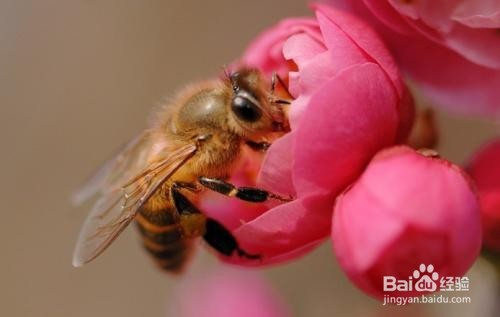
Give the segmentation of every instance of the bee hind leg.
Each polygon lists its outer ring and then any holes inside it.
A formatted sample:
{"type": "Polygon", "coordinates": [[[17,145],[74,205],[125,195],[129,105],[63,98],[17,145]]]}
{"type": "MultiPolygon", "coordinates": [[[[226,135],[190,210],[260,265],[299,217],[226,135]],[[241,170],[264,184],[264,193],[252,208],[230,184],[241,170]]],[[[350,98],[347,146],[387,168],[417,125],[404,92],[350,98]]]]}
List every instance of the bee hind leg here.
{"type": "Polygon", "coordinates": [[[241,257],[252,259],[260,259],[261,255],[250,254],[240,248],[237,241],[230,231],[217,221],[213,219],[205,217],[189,200],[180,191],[181,188],[193,189],[192,185],[186,187],[185,183],[174,183],[170,190],[171,197],[174,203],[175,208],[179,214],[181,226],[183,230],[183,233],[186,238],[192,238],[202,236],[209,245],[217,251],[226,256],[230,256],[235,252],[241,257]]]}
{"type": "Polygon", "coordinates": [[[209,218],[206,222],[206,231],[203,237],[206,242],[213,248],[223,255],[230,256],[235,252],[241,257],[252,259],[261,259],[261,256],[257,254],[252,254],[248,253],[239,247],[237,241],[230,231],[217,221],[213,219],[209,218]]]}
{"type": "Polygon", "coordinates": [[[209,189],[230,197],[235,197],[242,200],[252,202],[264,202],[269,199],[273,199],[278,200],[282,202],[288,202],[293,200],[293,197],[283,197],[265,190],[253,187],[237,187],[230,183],[223,180],[214,178],[200,177],[198,182],[203,186],[209,189]]]}

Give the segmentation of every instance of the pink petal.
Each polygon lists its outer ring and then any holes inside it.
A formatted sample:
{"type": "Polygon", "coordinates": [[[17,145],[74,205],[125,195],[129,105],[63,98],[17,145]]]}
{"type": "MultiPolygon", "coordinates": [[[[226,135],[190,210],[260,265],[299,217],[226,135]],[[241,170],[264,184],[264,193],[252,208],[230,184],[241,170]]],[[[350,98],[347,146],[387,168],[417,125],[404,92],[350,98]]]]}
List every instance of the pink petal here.
{"type": "Polygon", "coordinates": [[[326,44],[332,52],[336,51],[338,43],[342,37],[334,35],[340,30],[345,34],[346,38],[350,39],[361,51],[369,57],[367,61],[377,62],[391,80],[400,98],[402,94],[403,86],[398,69],[391,55],[378,36],[367,24],[351,15],[336,10],[329,6],[317,4],[313,7],[318,11],[316,13],[326,44]]]}
{"type": "Polygon", "coordinates": [[[496,253],[500,252],[500,190],[480,190],[479,195],[481,207],[482,218],[483,240],[483,245],[487,250],[492,251],[496,253]]]}
{"type": "MultiPolygon", "coordinates": [[[[460,54],[474,63],[487,67],[500,69],[500,38],[497,31],[486,26],[472,28],[465,24],[455,23],[453,18],[457,9],[463,14],[465,14],[464,10],[468,9],[473,10],[479,7],[483,10],[493,10],[488,12],[494,16],[499,14],[500,9],[498,4],[494,5],[487,3],[491,0],[480,0],[476,1],[475,8],[473,6],[460,3],[463,1],[451,0],[439,0],[441,1],[427,0],[415,1],[408,4],[398,1],[390,0],[394,7],[403,15],[409,15],[406,9],[411,8],[422,22],[413,24],[419,31],[424,32],[424,35],[429,35],[428,28],[431,28],[439,33],[441,39],[439,42],[460,54]]],[[[437,38],[432,36],[428,38],[435,40],[437,38]]]]}
{"type": "Polygon", "coordinates": [[[306,65],[313,57],[327,50],[326,49],[323,43],[311,38],[309,34],[305,33],[298,33],[290,36],[285,42],[283,48],[283,53],[286,60],[293,60],[298,67],[300,69],[306,65]]]}
{"type": "MultiPolygon", "coordinates": [[[[369,188],[370,194],[379,199],[380,205],[385,206],[387,212],[393,216],[397,217],[407,225],[425,229],[431,232],[440,232],[444,226],[448,227],[450,243],[455,244],[454,250],[458,253],[464,250],[469,250],[466,246],[477,242],[478,227],[474,227],[478,220],[477,215],[471,215],[471,211],[477,211],[477,200],[468,177],[462,170],[448,162],[441,159],[423,159],[422,155],[417,154],[408,147],[398,147],[379,155],[374,159],[383,157],[383,163],[372,164],[369,177],[362,177],[360,181],[364,187],[369,188]],[[386,191],[400,182],[402,177],[411,180],[406,186],[404,191],[398,192],[398,195],[390,194],[386,191]],[[401,212],[401,202],[407,202],[414,212],[401,212]],[[430,181],[430,176],[426,175],[435,175],[435,181],[430,181]],[[451,195],[447,190],[453,190],[451,195]],[[425,211],[425,218],[421,215],[425,211]],[[425,171],[426,176],[421,174],[425,171]]],[[[455,256],[471,257],[466,254],[451,254],[455,256]]]]}
{"type": "Polygon", "coordinates": [[[444,39],[445,45],[474,63],[490,68],[500,70],[500,35],[498,29],[482,28],[472,28],[462,25],[456,25],[448,35],[444,39]]]}
{"type": "MultiPolygon", "coordinates": [[[[368,7],[372,14],[386,26],[399,34],[407,36],[413,36],[419,34],[433,41],[440,43],[442,39],[441,34],[437,30],[426,24],[421,20],[417,19],[418,13],[412,12],[408,10],[398,10],[386,0],[381,1],[377,0],[364,0],[366,8],[359,4],[352,8],[357,12],[361,14],[365,20],[370,21],[371,24],[378,24],[367,10],[368,7]]],[[[359,2],[359,0],[351,0],[354,2],[359,2]]]]}
{"type": "Polygon", "coordinates": [[[352,261],[352,269],[359,271],[365,271],[372,267],[381,254],[395,239],[403,233],[405,226],[398,218],[386,213],[382,213],[378,210],[381,204],[376,198],[363,191],[351,188],[337,198],[335,205],[335,210],[364,210],[364,212],[360,212],[348,215],[342,212],[334,213],[332,225],[332,229],[335,233],[333,236],[333,243],[336,249],[336,253],[339,254],[338,260],[342,263],[344,262],[344,257],[348,256],[348,261],[352,261]],[[336,241],[336,237],[343,237],[349,235],[349,231],[356,231],[357,234],[351,239],[347,241],[336,241]],[[372,222],[366,219],[371,219],[384,224],[383,226],[374,226],[372,222]],[[373,208],[365,209],[366,204],[372,204],[373,208]],[[350,199],[343,199],[347,192],[350,199]],[[366,250],[371,250],[367,254],[366,250]]]}
{"type": "Polygon", "coordinates": [[[500,111],[498,101],[498,87],[500,83],[500,38],[496,29],[500,25],[499,2],[495,0],[455,0],[435,1],[431,0],[413,1],[408,4],[400,1],[376,0],[331,0],[330,2],[347,2],[351,10],[376,27],[395,56],[402,69],[407,71],[431,102],[449,109],[476,115],[492,115],[497,116],[500,111]]]}
{"type": "Polygon", "coordinates": [[[291,35],[303,33],[308,34],[311,38],[316,39],[318,43],[322,43],[318,31],[317,24],[313,19],[305,18],[291,18],[282,21],[278,25],[268,29],[261,33],[248,47],[240,60],[240,63],[252,67],[256,67],[269,77],[275,71],[285,79],[290,67],[283,55],[282,50],[284,43],[291,35]]]}
{"type": "Polygon", "coordinates": [[[499,163],[500,157],[500,139],[495,139],[482,146],[473,157],[467,166],[467,170],[476,184],[479,196],[481,207],[483,231],[483,245],[490,251],[500,252],[500,167],[499,163]]]}
{"type": "Polygon", "coordinates": [[[331,207],[333,203],[333,196],[317,196],[304,197],[271,209],[257,218],[243,225],[233,232],[241,247],[248,252],[261,255],[263,260],[249,260],[236,255],[231,258],[222,257],[224,260],[241,265],[256,266],[265,265],[284,261],[298,256],[307,253],[329,234],[330,230],[331,207]]]}
{"type": "Polygon", "coordinates": [[[340,65],[336,62],[342,63],[342,60],[333,60],[330,51],[325,52],[317,55],[313,58],[305,65],[300,69],[297,81],[300,88],[300,95],[294,100],[293,100],[289,114],[290,125],[293,131],[297,126],[302,117],[302,113],[307,110],[310,103],[311,96],[313,96],[316,91],[323,89],[323,85],[336,75],[337,72],[348,66],[349,65],[340,65]]]}
{"type": "MultiPolygon", "coordinates": [[[[366,272],[366,275],[356,276],[363,284],[359,284],[367,287],[367,289],[361,288],[371,295],[382,300],[383,281],[382,276],[394,276],[398,279],[408,281],[413,272],[422,264],[432,264],[439,276],[463,276],[472,264],[469,262],[466,270],[459,268],[455,268],[451,263],[458,262],[456,258],[450,255],[449,238],[444,234],[419,229],[407,228],[404,232],[394,240],[392,244],[388,246],[381,257],[383,260],[379,261],[366,272]]],[[[405,291],[385,292],[385,295],[396,296],[421,296],[422,292],[416,291],[413,287],[413,291],[407,292],[405,291]]],[[[475,253],[474,260],[477,258],[477,253],[475,253]]]]}
{"type": "Polygon", "coordinates": [[[421,19],[423,23],[446,34],[452,27],[452,23],[448,18],[455,8],[459,1],[455,0],[442,0],[438,1],[432,0],[426,0],[412,1],[408,3],[402,1],[392,0],[387,1],[402,15],[407,16],[414,20],[421,19]]]}
{"type": "Polygon", "coordinates": [[[472,63],[452,51],[428,41],[416,38],[408,39],[394,35],[389,38],[393,46],[397,47],[395,57],[412,78],[419,83],[420,87],[426,95],[433,102],[448,109],[471,114],[478,114],[500,116],[500,107],[498,101],[500,97],[500,71],[486,68],[472,63]],[[432,56],[432,58],[420,58],[423,56],[432,56]]]}
{"type": "MultiPolygon", "coordinates": [[[[388,1],[370,0],[345,0],[350,3],[350,9],[358,13],[363,13],[362,16],[366,19],[364,20],[369,20],[369,13],[366,9],[368,8],[373,15],[380,21],[391,29],[401,34],[410,35],[414,34],[415,30],[405,17],[402,16],[388,1]]],[[[337,0],[333,1],[337,3],[337,0]]]]}
{"type": "MultiPolygon", "coordinates": [[[[384,160],[376,164],[370,164],[369,176],[363,177],[359,180],[360,186],[370,189],[370,195],[379,199],[379,204],[386,207],[386,211],[394,217],[404,218],[406,223],[433,230],[439,230],[443,224],[440,219],[448,223],[453,222],[454,214],[449,212],[447,206],[454,201],[454,196],[443,199],[443,182],[451,182],[456,179],[457,170],[453,168],[443,169],[444,164],[435,164],[429,159],[422,159],[422,156],[405,147],[395,147],[391,153],[388,149],[382,154],[377,155],[375,159],[384,160]],[[406,201],[415,209],[423,212],[431,207],[437,212],[429,213],[424,217],[419,213],[400,213],[401,201],[406,201]],[[396,195],[392,195],[387,192],[393,185],[400,182],[403,175],[412,181],[405,185],[405,191],[400,192],[396,195]],[[428,178],[421,175],[422,171],[430,175],[440,175],[440,182],[429,182],[428,178]]],[[[466,186],[457,187],[454,193],[460,197],[472,196],[471,190],[467,183],[463,182],[466,186]]]]}
{"type": "Polygon", "coordinates": [[[247,202],[234,198],[225,196],[212,191],[204,194],[201,203],[198,205],[205,215],[209,217],[217,220],[224,225],[227,229],[232,230],[237,229],[241,224],[252,220],[264,213],[268,208],[266,205],[247,202]]]}
{"type": "Polygon", "coordinates": [[[500,28],[500,2],[496,0],[483,0],[479,1],[475,0],[468,0],[462,2],[455,10],[451,18],[456,21],[471,28],[500,28]]]}
{"type": "Polygon", "coordinates": [[[468,165],[467,170],[475,182],[475,183],[479,190],[496,190],[500,191],[500,139],[494,139],[483,145],[474,155],[468,165]]]}
{"type": "Polygon", "coordinates": [[[294,96],[296,98],[301,95],[300,84],[300,77],[299,72],[295,71],[290,71],[289,74],[288,89],[292,96],[294,96]]]}
{"type": "Polygon", "coordinates": [[[390,83],[381,68],[375,64],[367,63],[348,68],[329,81],[311,98],[309,107],[301,119],[301,124],[297,127],[294,148],[295,160],[293,164],[293,179],[299,197],[320,192],[328,192],[335,196],[357,177],[374,153],[385,146],[393,144],[399,120],[397,113],[398,102],[390,83]]]}
{"type": "Polygon", "coordinates": [[[296,196],[295,187],[294,189],[291,171],[291,167],[293,159],[292,154],[292,142],[294,133],[292,132],[280,138],[273,143],[267,152],[261,168],[257,183],[262,188],[271,190],[275,193],[287,196],[296,196]]]}

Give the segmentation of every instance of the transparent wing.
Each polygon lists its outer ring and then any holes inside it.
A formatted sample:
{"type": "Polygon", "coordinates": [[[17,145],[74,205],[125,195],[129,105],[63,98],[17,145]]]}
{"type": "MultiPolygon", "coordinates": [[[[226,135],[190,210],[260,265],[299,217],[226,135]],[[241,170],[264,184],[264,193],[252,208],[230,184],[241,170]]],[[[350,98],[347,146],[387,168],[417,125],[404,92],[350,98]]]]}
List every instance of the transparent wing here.
{"type": "Polygon", "coordinates": [[[178,148],[162,159],[160,158],[137,174],[126,182],[122,183],[118,186],[111,186],[106,189],[101,189],[101,196],[94,206],[83,226],[78,239],[73,258],[73,265],[77,267],[85,264],[94,259],[106,249],[126,227],[134,218],[137,212],[162,184],[183,165],[196,153],[196,145],[192,144],[178,148]]]}
{"type": "Polygon", "coordinates": [[[99,168],[100,169],[82,185],[72,196],[72,200],[75,205],[80,205],[87,200],[99,192],[103,192],[113,184],[124,182],[132,177],[145,167],[146,162],[152,147],[152,141],[149,129],[144,131],[135,137],[122,147],[115,155],[99,168]]]}

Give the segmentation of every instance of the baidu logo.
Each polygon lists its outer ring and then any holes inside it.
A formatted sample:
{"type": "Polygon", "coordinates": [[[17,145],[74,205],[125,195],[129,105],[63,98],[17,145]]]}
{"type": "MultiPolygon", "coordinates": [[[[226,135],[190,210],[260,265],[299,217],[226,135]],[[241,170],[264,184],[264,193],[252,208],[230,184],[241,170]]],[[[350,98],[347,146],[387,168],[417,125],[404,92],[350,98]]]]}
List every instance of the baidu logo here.
{"type": "Polygon", "coordinates": [[[413,275],[414,280],[415,278],[415,290],[417,291],[424,292],[429,291],[427,292],[432,292],[437,290],[437,282],[439,278],[439,274],[436,272],[434,272],[434,268],[432,264],[427,265],[421,264],[418,270],[414,270],[413,275]]]}
{"type": "Polygon", "coordinates": [[[469,281],[467,277],[448,277],[440,276],[435,270],[434,266],[431,264],[421,264],[418,268],[413,271],[412,275],[405,280],[403,279],[398,279],[393,276],[384,276],[383,283],[383,290],[386,292],[400,291],[399,292],[411,291],[424,292],[433,292],[438,290],[443,291],[466,291],[469,287],[469,281]]]}

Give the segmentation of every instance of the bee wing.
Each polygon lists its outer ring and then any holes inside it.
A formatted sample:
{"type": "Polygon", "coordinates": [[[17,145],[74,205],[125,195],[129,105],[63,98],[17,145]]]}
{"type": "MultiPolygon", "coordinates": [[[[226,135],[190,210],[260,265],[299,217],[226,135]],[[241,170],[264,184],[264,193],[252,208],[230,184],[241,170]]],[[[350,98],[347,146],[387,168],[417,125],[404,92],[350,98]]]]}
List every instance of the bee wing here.
{"type": "Polygon", "coordinates": [[[102,189],[100,198],[99,198],[85,222],[79,236],[73,257],[73,265],[77,267],[81,266],[93,260],[107,248],[127,226],[134,218],[137,212],[164,182],[192,157],[196,152],[197,147],[192,144],[178,148],[162,159],[157,160],[132,178],[128,182],[122,183],[118,186],[112,186],[107,189],[102,189]]]}
{"type": "Polygon", "coordinates": [[[134,176],[138,172],[145,167],[147,157],[152,147],[151,144],[150,130],[145,130],[127,143],[110,159],[103,164],[72,196],[72,202],[76,205],[80,205],[91,197],[100,192],[102,193],[113,184],[123,182],[134,176]]]}

